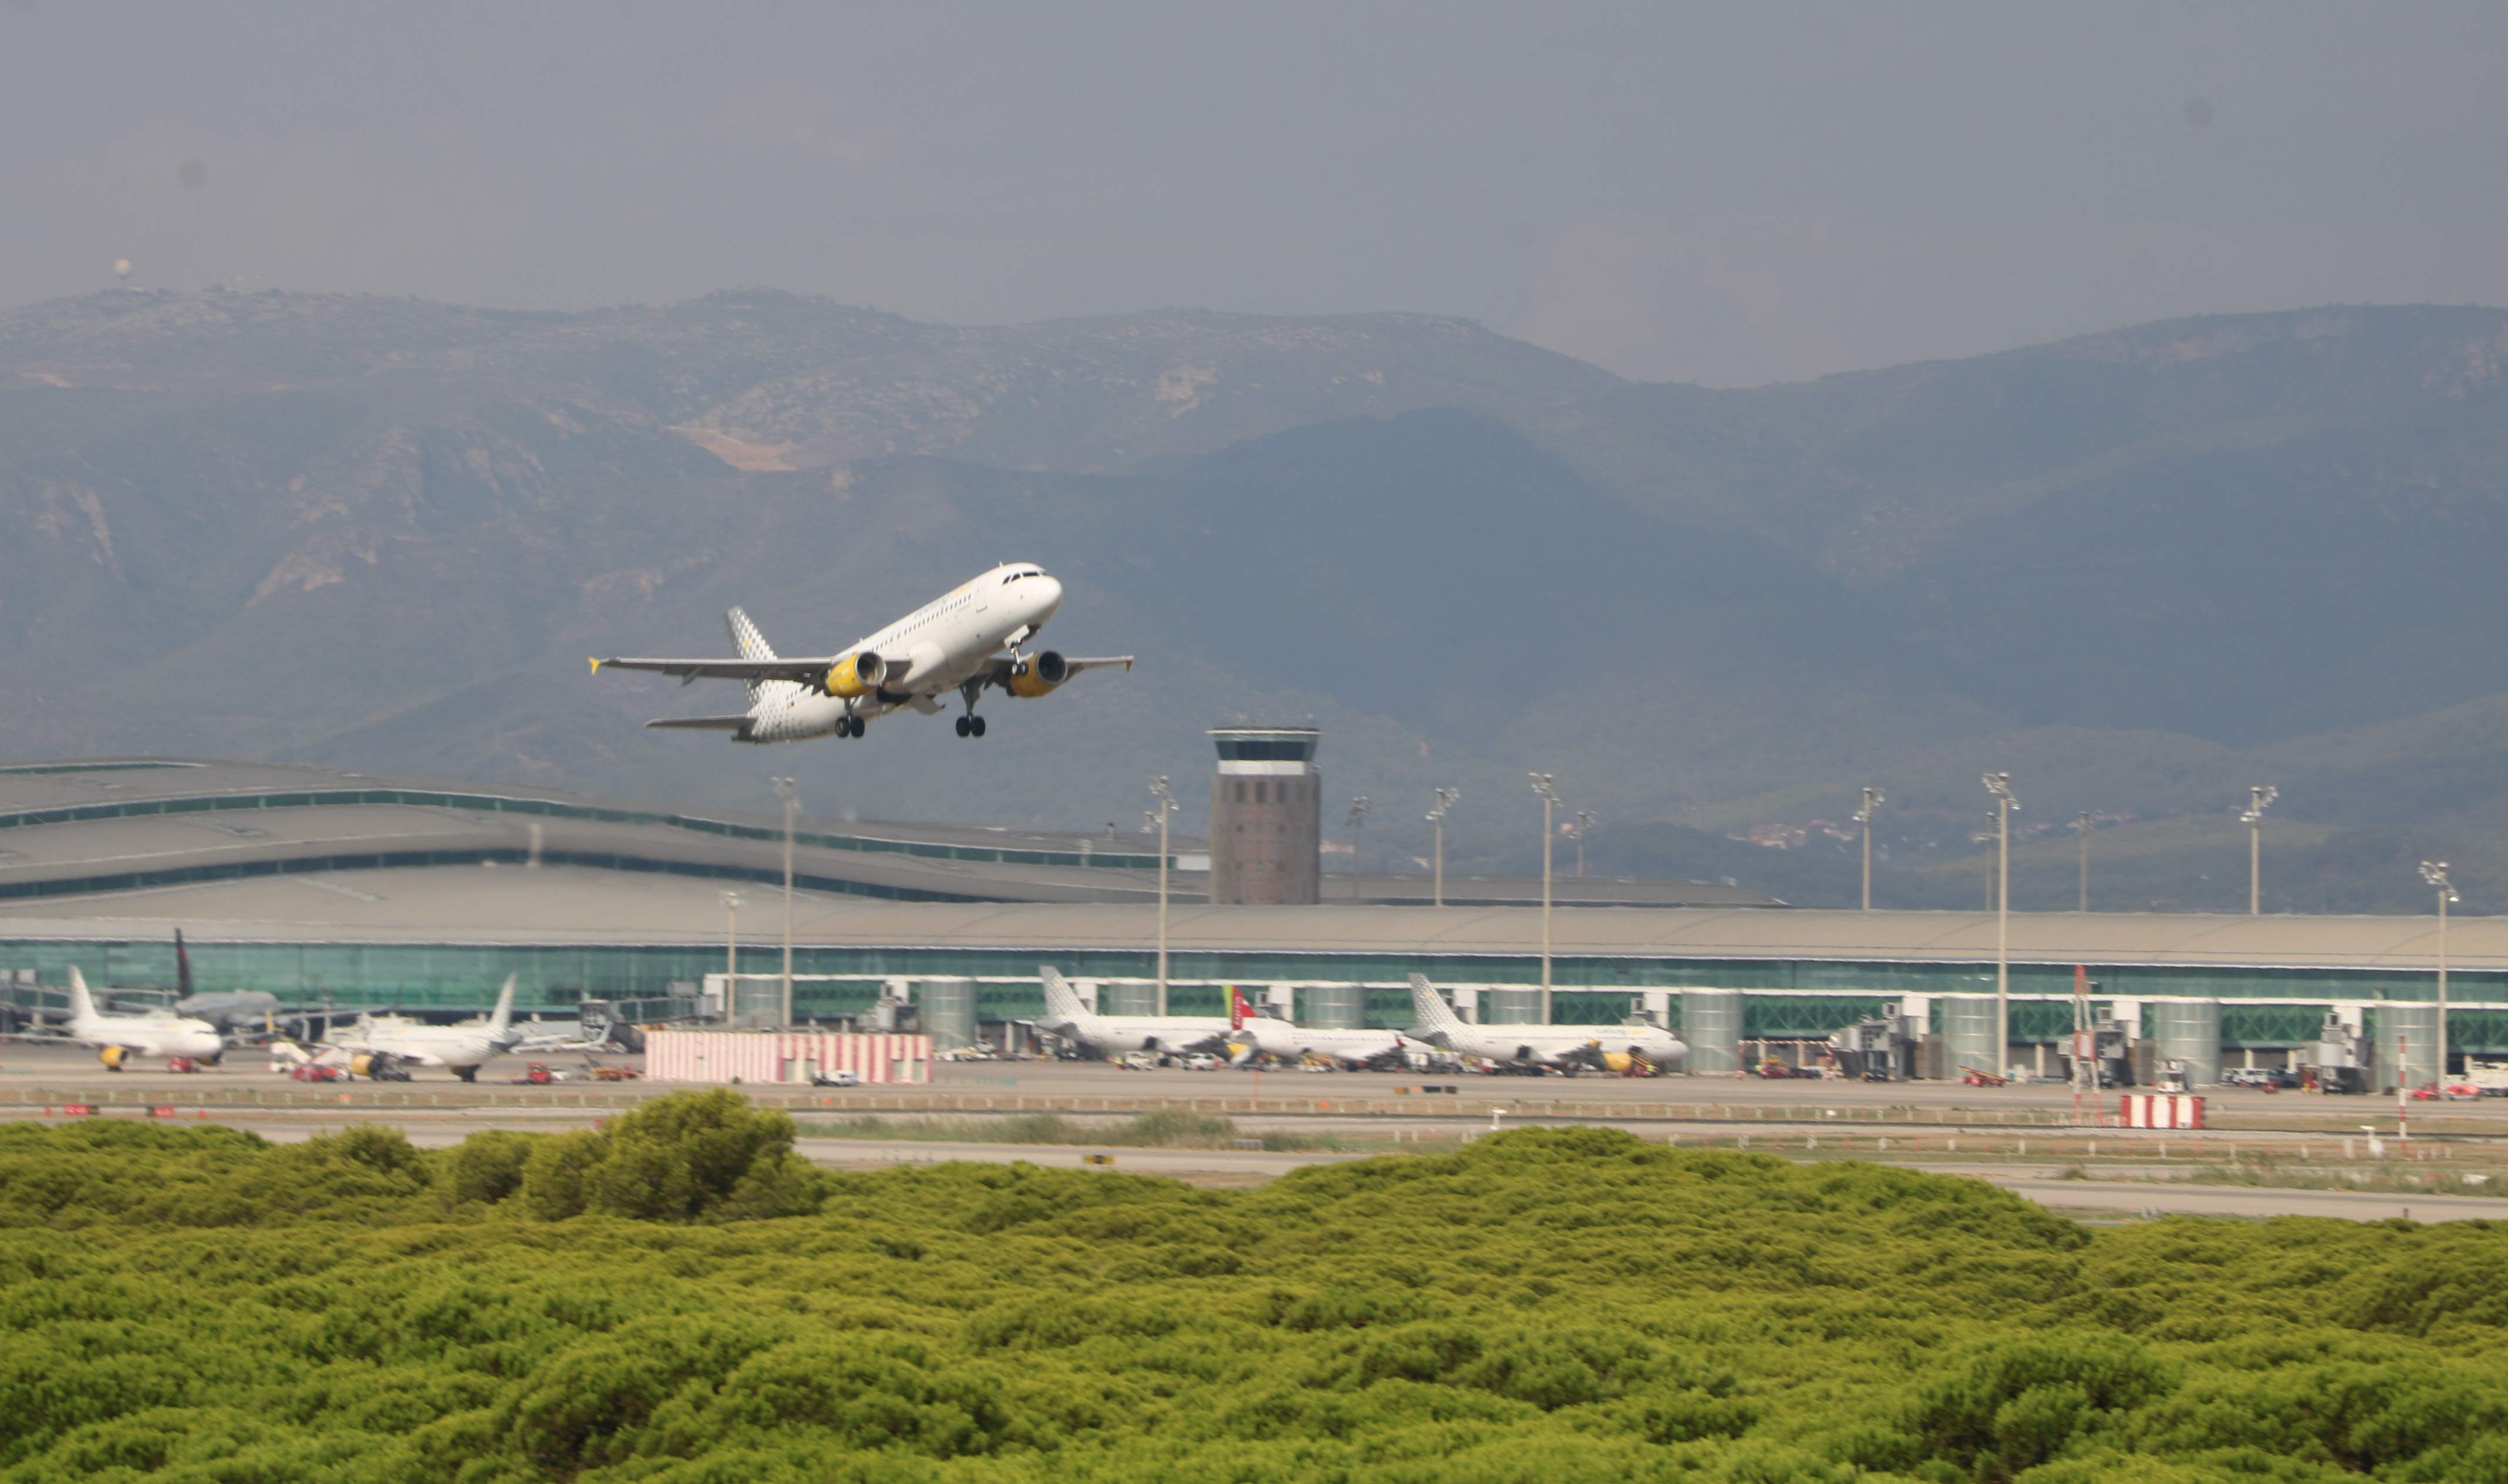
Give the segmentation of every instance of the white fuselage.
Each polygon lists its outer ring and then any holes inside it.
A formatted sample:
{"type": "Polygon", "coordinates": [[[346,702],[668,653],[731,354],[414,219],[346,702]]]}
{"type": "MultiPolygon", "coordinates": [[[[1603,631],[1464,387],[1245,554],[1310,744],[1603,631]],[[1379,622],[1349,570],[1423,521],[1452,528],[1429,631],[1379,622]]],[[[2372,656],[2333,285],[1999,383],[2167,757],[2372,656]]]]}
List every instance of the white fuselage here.
{"type": "Polygon", "coordinates": [[[1605,1025],[1467,1024],[1443,1027],[1434,1039],[1452,1053],[1498,1062],[1525,1062],[1545,1065],[1585,1064],[1623,1055],[1636,1055],[1658,1066],[1670,1065],[1685,1055],[1686,1045],[1669,1032],[1654,1026],[1605,1025]]]}
{"type": "Polygon", "coordinates": [[[159,1012],[129,1015],[102,1014],[73,1020],[69,1026],[70,1038],[97,1048],[121,1047],[142,1057],[185,1057],[203,1059],[218,1057],[225,1044],[217,1029],[204,1020],[159,1012]]]}
{"type": "Polygon", "coordinates": [[[1248,1019],[1236,1034],[1260,1052],[1285,1059],[1322,1057],[1349,1065],[1379,1063],[1399,1057],[1405,1053],[1406,1039],[1398,1032],[1350,1028],[1309,1028],[1268,1016],[1248,1019]]]}
{"type": "Polygon", "coordinates": [[[1123,1054],[1143,1051],[1173,1053],[1223,1049],[1233,1025],[1227,1018],[1110,1016],[1096,1014],[1053,968],[1040,965],[1040,982],[1046,1000],[1046,1013],[1030,1023],[1100,1053],[1123,1054]]]}
{"type": "Polygon", "coordinates": [[[475,1067],[505,1050],[512,1032],[476,1024],[443,1026],[404,1022],[352,1024],[331,1037],[331,1044],[345,1050],[372,1055],[381,1054],[421,1066],[475,1067]]]}
{"type": "Polygon", "coordinates": [[[1041,1020],[1036,1023],[1098,1052],[1118,1055],[1140,1051],[1177,1054],[1221,1048],[1230,1032],[1229,1020],[1218,1018],[1098,1016],[1093,1013],[1041,1020]]]}
{"type": "Polygon", "coordinates": [[[840,723],[853,717],[875,718],[906,706],[936,711],[938,698],[966,684],[1003,648],[1031,639],[1059,607],[1061,583],[1029,563],[999,566],[839,651],[878,653],[892,667],[878,687],[863,696],[838,697],[791,681],[758,682],[750,710],[749,740],[763,742],[794,741],[834,734],[840,723]]]}
{"type": "Polygon", "coordinates": [[[99,1012],[80,970],[74,965],[69,969],[71,1012],[66,1030],[69,1038],[99,1049],[120,1048],[141,1057],[182,1057],[214,1060],[226,1047],[217,1029],[207,1021],[158,1009],[129,1015],[99,1012]]]}

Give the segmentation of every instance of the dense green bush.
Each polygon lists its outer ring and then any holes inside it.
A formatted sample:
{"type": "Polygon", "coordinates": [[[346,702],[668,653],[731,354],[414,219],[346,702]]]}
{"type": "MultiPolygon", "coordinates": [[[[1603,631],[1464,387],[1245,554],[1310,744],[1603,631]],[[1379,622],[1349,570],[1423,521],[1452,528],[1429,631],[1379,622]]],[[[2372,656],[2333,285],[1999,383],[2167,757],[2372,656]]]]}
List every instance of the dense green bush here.
{"type": "Polygon", "coordinates": [[[1449,1154],[1319,1167],[1250,1192],[1211,1192],[1116,1174],[958,1164],[836,1176],[795,1165],[789,1124],[723,1094],[662,1098],[594,1133],[481,1136],[437,1154],[371,1129],[285,1147],[226,1132],[112,1123],[0,1128],[0,1478],[18,1480],[627,1481],[1366,1481],[1371,1484],[1659,1480],[2335,1480],[2508,1481],[2508,1235],[2489,1227],[2167,1221],[2090,1233],[1983,1185],[1881,1168],[1667,1149],[1598,1130],[1517,1131],[1449,1154]]]}

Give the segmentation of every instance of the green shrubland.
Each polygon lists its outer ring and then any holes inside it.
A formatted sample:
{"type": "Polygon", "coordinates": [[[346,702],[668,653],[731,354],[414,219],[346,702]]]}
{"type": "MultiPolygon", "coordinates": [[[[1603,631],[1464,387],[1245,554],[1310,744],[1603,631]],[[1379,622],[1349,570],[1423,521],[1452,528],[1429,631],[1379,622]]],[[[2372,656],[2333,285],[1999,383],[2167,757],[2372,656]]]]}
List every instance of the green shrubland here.
{"type": "Polygon", "coordinates": [[[836,1175],[797,1164],[784,1117],[718,1093],[663,1097],[589,1134],[482,1134],[438,1154],[371,1129],[281,1147],[232,1132],[114,1123],[0,1127],[0,1479],[375,1482],[379,1484],[1139,1481],[1552,1484],[1635,1480],[2380,1480],[2508,1482],[2508,1235],[2490,1227],[2161,1221],[2091,1233],[1983,1184],[1879,1167],[1664,1148],[1603,1130],[1519,1130],[1448,1153],[1317,1167],[1253,1191],[1209,1192],[1118,1173],[959,1164],[836,1175]]]}

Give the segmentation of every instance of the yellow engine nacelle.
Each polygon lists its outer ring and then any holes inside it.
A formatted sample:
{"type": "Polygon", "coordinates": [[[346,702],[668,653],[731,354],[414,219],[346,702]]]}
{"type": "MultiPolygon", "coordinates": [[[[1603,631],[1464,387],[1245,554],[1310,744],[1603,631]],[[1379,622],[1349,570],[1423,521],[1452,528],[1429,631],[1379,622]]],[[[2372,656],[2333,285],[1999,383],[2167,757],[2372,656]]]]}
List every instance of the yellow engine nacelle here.
{"type": "Polygon", "coordinates": [[[848,699],[863,696],[876,689],[886,676],[889,667],[883,656],[867,651],[862,651],[845,657],[828,670],[822,681],[822,689],[830,695],[848,699]]]}
{"type": "Polygon", "coordinates": [[[115,1045],[101,1048],[98,1053],[100,1061],[109,1069],[116,1071],[122,1071],[131,1059],[129,1049],[115,1045]]]}
{"type": "Polygon", "coordinates": [[[1049,694],[1071,677],[1067,662],[1057,651],[1039,652],[1022,666],[1014,668],[1007,687],[1015,697],[1034,698],[1049,694]]]}
{"type": "Polygon", "coordinates": [[[364,1053],[352,1054],[348,1062],[348,1069],[352,1076],[362,1076],[371,1077],[377,1059],[372,1054],[364,1053]]]}

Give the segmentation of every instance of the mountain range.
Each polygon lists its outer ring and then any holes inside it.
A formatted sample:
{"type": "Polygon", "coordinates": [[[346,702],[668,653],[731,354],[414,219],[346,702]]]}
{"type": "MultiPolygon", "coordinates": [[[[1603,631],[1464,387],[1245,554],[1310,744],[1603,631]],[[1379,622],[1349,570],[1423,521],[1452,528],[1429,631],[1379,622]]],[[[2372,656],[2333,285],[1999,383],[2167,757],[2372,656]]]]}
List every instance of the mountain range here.
{"type": "Polygon", "coordinates": [[[2077,863],[2067,824],[2091,811],[2099,906],[2242,908],[2246,786],[2281,787],[2266,828],[2268,908],[2311,910],[2425,906],[2413,860],[2451,853],[2474,911],[2508,901],[2508,667],[2498,569],[2508,554],[2508,312],[2478,307],[2331,308],[2154,324],[1987,356],[1737,391],[1634,383],[1457,320],[1409,315],[1294,317],[1171,312],[998,328],[933,326],[794,295],[746,290],[667,308],[521,315],[364,296],[115,292],[51,302],[0,317],[0,757],[135,753],[283,759],[755,808],[770,772],[795,772],[815,812],[1136,828],[1151,773],[1199,778],[1208,725],[1240,718],[1316,722],[1334,794],[1371,796],[1370,870],[1423,852],[1429,789],[1457,784],[1456,861],[1522,870],[1538,842],[1528,770],[1554,771],[1570,807],[1595,809],[1594,870],[1728,875],[1801,902],[1850,900],[1856,789],[1880,785],[1881,899],[1913,907],[1974,903],[1982,770],[2010,769],[2024,805],[2014,905],[2068,906],[2077,863]],[[728,699],[640,678],[585,675],[586,653],[716,652],[735,602],[787,652],[827,651],[996,560],[1042,561],[1069,592],[1049,641],[1070,652],[1137,652],[1141,665],[1035,701],[997,700],[985,741],[904,720],[866,738],[765,753],[637,724],[728,699]]]}

